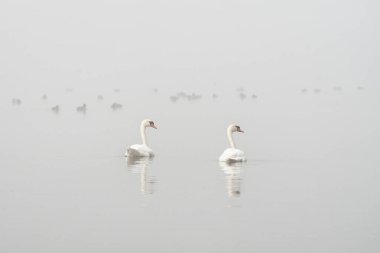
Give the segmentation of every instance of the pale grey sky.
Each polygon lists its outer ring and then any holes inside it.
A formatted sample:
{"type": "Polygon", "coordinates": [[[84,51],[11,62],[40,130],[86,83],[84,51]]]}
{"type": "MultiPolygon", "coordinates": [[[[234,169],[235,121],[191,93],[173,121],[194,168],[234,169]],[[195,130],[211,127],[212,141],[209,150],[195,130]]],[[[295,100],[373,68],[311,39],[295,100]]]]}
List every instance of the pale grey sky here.
{"type": "Polygon", "coordinates": [[[176,85],[186,87],[217,83],[221,85],[292,85],[296,87],[304,85],[314,86],[333,85],[374,85],[379,78],[379,7],[379,2],[358,0],[340,1],[325,0],[319,1],[292,0],[288,1],[228,1],[204,0],[182,1],[173,0],[155,1],[128,0],[86,1],[82,0],[56,1],[41,0],[29,1],[24,0],[14,1],[6,0],[0,2],[0,85],[4,87],[61,87],[82,85],[117,86],[132,84],[142,84],[161,87],[176,85]]]}

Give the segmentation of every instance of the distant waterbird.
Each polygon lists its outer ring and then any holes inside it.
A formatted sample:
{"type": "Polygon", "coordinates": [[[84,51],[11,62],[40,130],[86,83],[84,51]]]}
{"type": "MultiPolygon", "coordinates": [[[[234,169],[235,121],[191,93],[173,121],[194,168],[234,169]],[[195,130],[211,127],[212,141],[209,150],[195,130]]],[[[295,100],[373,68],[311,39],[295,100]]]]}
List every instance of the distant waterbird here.
{"type": "Polygon", "coordinates": [[[177,96],[170,96],[170,97],[171,102],[175,102],[180,98],[177,96]]]}
{"type": "Polygon", "coordinates": [[[190,101],[193,101],[198,100],[202,98],[202,96],[198,94],[193,93],[189,95],[187,95],[187,99],[190,101]]]}
{"type": "Polygon", "coordinates": [[[246,98],[246,94],[242,93],[240,93],[239,96],[241,100],[244,100],[246,98]]]}
{"type": "Polygon", "coordinates": [[[175,102],[180,99],[187,99],[189,101],[194,101],[199,100],[203,97],[199,94],[194,93],[188,94],[184,92],[179,92],[175,95],[173,95],[169,97],[172,102],[175,102]]]}
{"type": "Polygon", "coordinates": [[[357,90],[360,91],[364,90],[364,87],[360,86],[357,86],[357,90]]]}
{"type": "Polygon", "coordinates": [[[83,105],[76,108],[77,111],[82,113],[86,113],[87,109],[87,108],[86,104],[83,104],[83,105]]]}
{"type": "Polygon", "coordinates": [[[54,113],[58,114],[56,113],[59,113],[60,109],[59,105],[57,105],[51,108],[51,109],[54,113]]]}
{"type": "Polygon", "coordinates": [[[113,103],[111,106],[111,109],[114,110],[118,110],[122,108],[123,107],[122,104],[117,103],[113,103]]]}
{"type": "Polygon", "coordinates": [[[23,104],[22,103],[21,99],[15,98],[12,99],[12,104],[15,105],[19,106],[19,105],[23,104]]]}

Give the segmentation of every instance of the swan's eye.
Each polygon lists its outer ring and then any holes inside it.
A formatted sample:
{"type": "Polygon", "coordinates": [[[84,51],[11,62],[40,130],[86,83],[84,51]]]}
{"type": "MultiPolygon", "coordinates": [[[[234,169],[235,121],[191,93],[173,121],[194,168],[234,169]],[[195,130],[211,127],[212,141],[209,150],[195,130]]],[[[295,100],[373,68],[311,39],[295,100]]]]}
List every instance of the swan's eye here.
{"type": "Polygon", "coordinates": [[[150,126],[151,125],[154,125],[154,122],[153,121],[149,121],[150,126]]]}
{"type": "Polygon", "coordinates": [[[240,126],[236,126],[237,131],[241,130],[240,129],[240,126]]]}

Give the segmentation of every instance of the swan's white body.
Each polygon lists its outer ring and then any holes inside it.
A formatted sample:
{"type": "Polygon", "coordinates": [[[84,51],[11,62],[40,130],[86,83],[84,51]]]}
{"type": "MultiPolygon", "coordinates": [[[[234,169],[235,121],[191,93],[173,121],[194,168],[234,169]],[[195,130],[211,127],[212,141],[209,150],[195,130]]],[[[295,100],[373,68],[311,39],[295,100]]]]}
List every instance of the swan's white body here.
{"type": "Polygon", "coordinates": [[[131,146],[127,149],[127,151],[126,156],[133,157],[153,157],[154,155],[153,151],[150,147],[145,144],[135,144],[131,146]]]}
{"type": "Polygon", "coordinates": [[[246,161],[246,158],[244,153],[242,150],[234,148],[227,148],[222,154],[219,159],[219,161],[224,162],[241,162],[246,161]]]}
{"type": "Polygon", "coordinates": [[[154,155],[153,151],[147,144],[145,129],[148,127],[151,127],[156,128],[152,120],[146,119],[141,122],[140,131],[141,136],[143,144],[135,144],[129,147],[126,151],[125,156],[130,157],[153,157],[154,155]]]}
{"type": "Polygon", "coordinates": [[[235,145],[232,137],[232,133],[235,132],[244,132],[239,128],[241,127],[231,124],[227,129],[227,136],[231,147],[226,149],[219,158],[220,163],[221,162],[231,163],[238,162],[242,162],[246,161],[246,158],[244,153],[242,150],[235,148],[235,145]]]}

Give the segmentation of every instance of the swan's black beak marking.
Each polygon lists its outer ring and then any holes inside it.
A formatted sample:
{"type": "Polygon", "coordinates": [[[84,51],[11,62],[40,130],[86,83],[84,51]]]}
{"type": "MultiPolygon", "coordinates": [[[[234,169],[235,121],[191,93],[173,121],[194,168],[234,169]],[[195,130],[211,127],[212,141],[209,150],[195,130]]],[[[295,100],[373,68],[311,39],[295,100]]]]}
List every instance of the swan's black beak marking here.
{"type": "Polygon", "coordinates": [[[154,123],[153,121],[149,121],[150,127],[157,129],[157,128],[154,123]]]}
{"type": "Polygon", "coordinates": [[[237,132],[245,133],[244,132],[240,127],[241,126],[236,126],[237,130],[237,132]]]}

